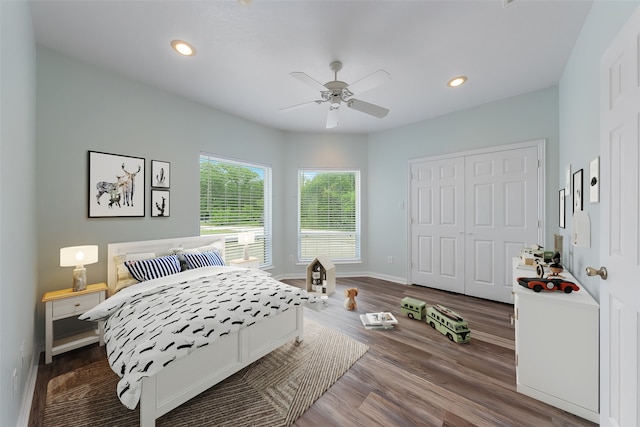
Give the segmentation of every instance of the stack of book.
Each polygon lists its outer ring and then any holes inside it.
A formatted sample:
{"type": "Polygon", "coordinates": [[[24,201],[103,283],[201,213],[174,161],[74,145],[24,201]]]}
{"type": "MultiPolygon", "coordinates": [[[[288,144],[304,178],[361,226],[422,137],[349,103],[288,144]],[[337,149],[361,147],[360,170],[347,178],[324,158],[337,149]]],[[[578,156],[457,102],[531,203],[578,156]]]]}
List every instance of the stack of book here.
{"type": "Polygon", "coordinates": [[[397,319],[389,312],[379,312],[375,313],[368,313],[360,315],[360,318],[364,327],[369,330],[374,329],[393,329],[394,325],[398,323],[397,319]]]}

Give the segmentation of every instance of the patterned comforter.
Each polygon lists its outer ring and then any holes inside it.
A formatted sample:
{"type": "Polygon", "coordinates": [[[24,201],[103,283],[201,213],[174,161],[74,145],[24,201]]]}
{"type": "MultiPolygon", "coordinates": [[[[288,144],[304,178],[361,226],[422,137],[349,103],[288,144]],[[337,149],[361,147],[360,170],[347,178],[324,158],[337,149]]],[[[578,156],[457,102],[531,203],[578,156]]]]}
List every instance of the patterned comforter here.
{"type": "Polygon", "coordinates": [[[320,306],[319,300],[302,289],[279,282],[260,270],[238,269],[231,267],[205,267],[142,283],[125,289],[79,317],[84,320],[105,320],[105,341],[110,366],[121,378],[118,384],[117,393],[122,403],[130,409],[135,409],[140,398],[142,378],[153,375],[172,362],[189,354],[198,348],[211,344],[219,338],[249,326],[263,319],[304,303],[320,306]]]}

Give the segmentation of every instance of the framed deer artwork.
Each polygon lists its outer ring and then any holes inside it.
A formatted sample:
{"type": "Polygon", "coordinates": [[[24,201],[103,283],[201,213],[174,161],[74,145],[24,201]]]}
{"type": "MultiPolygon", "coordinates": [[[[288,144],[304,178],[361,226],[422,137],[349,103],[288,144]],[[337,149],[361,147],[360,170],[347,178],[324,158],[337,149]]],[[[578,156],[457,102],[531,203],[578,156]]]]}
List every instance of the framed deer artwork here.
{"type": "Polygon", "coordinates": [[[151,160],[151,188],[170,188],[170,163],[168,162],[153,160],[151,160]]]}
{"type": "Polygon", "coordinates": [[[145,217],[145,159],[141,158],[93,151],[89,151],[88,168],[88,214],[89,218],[106,217],[145,217]]]}

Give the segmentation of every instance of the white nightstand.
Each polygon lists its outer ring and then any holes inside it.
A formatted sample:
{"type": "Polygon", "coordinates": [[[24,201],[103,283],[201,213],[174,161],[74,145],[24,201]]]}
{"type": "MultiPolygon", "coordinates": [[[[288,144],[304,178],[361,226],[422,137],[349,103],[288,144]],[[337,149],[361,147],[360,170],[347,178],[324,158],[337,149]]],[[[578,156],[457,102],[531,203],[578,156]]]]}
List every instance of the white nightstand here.
{"type": "Polygon", "coordinates": [[[240,258],[229,261],[229,265],[234,266],[248,268],[258,269],[259,267],[259,262],[258,258],[252,257],[251,257],[247,260],[240,258]]]}
{"type": "Polygon", "coordinates": [[[44,293],[42,300],[45,304],[45,364],[51,363],[53,356],[97,342],[102,346],[104,342],[103,336],[104,330],[103,322],[98,322],[96,329],[60,339],[54,341],[53,321],[78,316],[105,300],[108,287],[104,282],[87,286],[85,290],[74,292],[72,288],[44,293]]]}

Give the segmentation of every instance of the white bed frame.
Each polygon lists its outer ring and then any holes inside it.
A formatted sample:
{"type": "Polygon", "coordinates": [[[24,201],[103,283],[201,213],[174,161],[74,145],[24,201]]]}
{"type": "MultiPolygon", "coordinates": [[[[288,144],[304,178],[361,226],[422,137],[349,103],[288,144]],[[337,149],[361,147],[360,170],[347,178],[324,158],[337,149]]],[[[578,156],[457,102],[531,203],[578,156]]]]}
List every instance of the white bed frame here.
{"type": "MultiPolygon", "coordinates": [[[[140,403],[140,427],[155,426],[156,419],[218,383],[294,338],[298,341],[303,340],[303,308],[300,304],[295,310],[289,310],[240,330],[236,333],[219,339],[214,345],[206,346],[172,363],[155,375],[143,379],[140,403]]],[[[199,247],[221,242],[221,253],[224,258],[224,236],[199,236],[193,237],[108,244],[108,285],[110,290],[115,289],[116,275],[114,255],[126,253],[159,252],[181,247],[187,249],[199,247]]]]}

